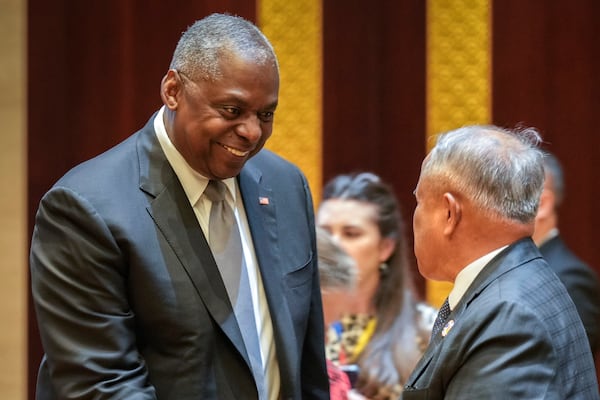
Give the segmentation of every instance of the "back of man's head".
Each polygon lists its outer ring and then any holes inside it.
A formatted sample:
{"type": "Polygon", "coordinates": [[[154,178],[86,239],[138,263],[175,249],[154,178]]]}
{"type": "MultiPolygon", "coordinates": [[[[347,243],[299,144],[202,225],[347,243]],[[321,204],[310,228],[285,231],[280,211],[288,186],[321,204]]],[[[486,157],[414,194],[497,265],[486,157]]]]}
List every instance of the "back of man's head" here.
{"type": "Polygon", "coordinates": [[[558,225],[558,210],[564,198],[564,181],[562,168],[557,158],[552,154],[548,152],[544,152],[543,162],[545,173],[545,180],[535,221],[535,229],[532,236],[537,245],[541,245],[553,235],[558,225]]]}
{"type": "Polygon", "coordinates": [[[555,207],[558,208],[562,203],[565,193],[564,194],[565,188],[563,170],[561,165],[555,155],[547,151],[544,151],[543,162],[546,178],[546,182],[545,189],[551,190],[554,194],[555,198],[555,207]]]}
{"type": "Polygon", "coordinates": [[[316,230],[320,283],[322,290],[351,290],[355,287],[357,276],[357,268],[354,260],[349,254],[345,252],[333,238],[329,232],[324,229],[317,227],[316,230]]]}

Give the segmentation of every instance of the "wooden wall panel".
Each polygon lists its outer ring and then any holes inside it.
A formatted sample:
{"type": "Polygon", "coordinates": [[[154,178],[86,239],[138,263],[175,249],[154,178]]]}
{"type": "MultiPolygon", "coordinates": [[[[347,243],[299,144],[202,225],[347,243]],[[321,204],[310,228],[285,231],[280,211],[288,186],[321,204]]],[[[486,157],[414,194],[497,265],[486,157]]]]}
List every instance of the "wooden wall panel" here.
{"type": "MultiPolygon", "coordinates": [[[[214,0],[173,3],[156,0],[95,0],[91,1],[61,0],[54,1],[30,0],[28,6],[28,194],[29,238],[38,203],[44,192],[72,166],[109,148],[141,127],[161,104],[159,93],[160,82],[169,65],[172,53],[180,35],[192,22],[213,12],[228,12],[242,16],[250,20],[256,21],[256,6],[254,1],[238,0],[214,0]]],[[[29,305],[28,373],[29,398],[33,399],[38,365],[42,352],[39,336],[30,300],[29,305]]]]}
{"type": "Polygon", "coordinates": [[[597,244],[599,240],[600,213],[595,212],[597,199],[600,194],[600,138],[597,119],[600,108],[600,30],[600,3],[593,0],[569,0],[535,1],[504,0],[494,2],[493,19],[493,60],[493,122],[505,126],[524,125],[538,127],[544,139],[544,147],[557,155],[564,167],[567,192],[559,226],[567,241],[580,256],[600,273],[600,248],[597,244]]]}
{"type": "MultiPolygon", "coordinates": [[[[337,174],[366,170],[376,173],[395,187],[407,225],[406,233],[412,244],[412,214],[415,202],[412,194],[420,171],[420,164],[425,154],[425,2],[418,0],[403,0],[377,3],[377,8],[368,2],[329,0],[323,3],[323,179],[325,183],[337,174]]],[[[415,277],[420,280],[415,267],[415,277]]]]}
{"type": "Polygon", "coordinates": [[[319,199],[322,180],[321,149],[322,133],[322,0],[291,1],[287,0],[261,0],[258,4],[258,20],[260,28],[270,40],[276,51],[279,62],[280,78],[279,100],[272,134],[265,146],[298,166],[306,176],[313,198],[319,199]]]}
{"type": "MultiPolygon", "coordinates": [[[[426,83],[427,113],[427,148],[431,149],[436,142],[435,135],[469,124],[489,124],[491,119],[491,51],[491,33],[490,0],[470,0],[452,1],[428,0],[426,13],[427,41],[426,65],[427,75],[426,83]]],[[[450,282],[426,280],[426,300],[435,307],[440,307],[448,296],[453,286],[450,282]]]]}
{"type": "MultiPolygon", "coordinates": [[[[566,196],[560,212],[559,228],[565,240],[576,253],[600,274],[600,232],[600,214],[596,211],[600,192],[600,136],[598,130],[598,114],[600,110],[600,42],[600,2],[593,0],[562,0],[542,1],[501,0],[493,3],[493,120],[497,125],[512,126],[518,124],[537,127],[545,140],[544,147],[555,154],[562,163],[565,174],[566,196]]],[[[600,378],[600,355],[596,355],[597,372],[600,378]]]]}
{"type": "Polygon", "coordinates": [[[0,399],[24,400],[26,395],[27,297],[27,265],[26,184],[26,90],[25,56],[26,44],[25,32],[26,22],[26,0],[8,0],[0,3],[0,91],[5,94],[0,100],[0,119],[2,123],[2,131],[0,135],[0,230],[0,326],[0,399]]]}

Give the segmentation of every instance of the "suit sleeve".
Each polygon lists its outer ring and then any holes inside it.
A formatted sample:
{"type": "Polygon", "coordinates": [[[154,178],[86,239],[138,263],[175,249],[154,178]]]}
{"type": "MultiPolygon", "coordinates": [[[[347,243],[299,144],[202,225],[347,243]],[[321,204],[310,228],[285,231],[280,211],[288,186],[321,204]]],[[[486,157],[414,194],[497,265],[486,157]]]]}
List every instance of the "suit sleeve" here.
{"type": "Polygon", "coordinates": [[[317,260],[317,256],[313,206],[311,194],[306,179],[302,176],[306,202],[307,216],[311,234],[310,240],[313,254],[313,270],[312,287],[309,317],[303,348],[301,364],[302,382],[302,399],[329,399],[329,384],[324,351],[324,320],[322,306],[317,260]]]}
{"type": "Polygon", "coordinates": [[[33,299],[37,315],[40,333],[47,360],[48,374],[58,398],[133,399],[155,399],[154,389],[149,385],[145,365],[136,348],[133,314],[128,303],[127,288],[127,266],[125,256],[121,252],[113,234],[104,222],[101,215],[83,198],[69,189],[57,187],[48,192],[41,201],[32,238],[30,261],[33,299]]]}

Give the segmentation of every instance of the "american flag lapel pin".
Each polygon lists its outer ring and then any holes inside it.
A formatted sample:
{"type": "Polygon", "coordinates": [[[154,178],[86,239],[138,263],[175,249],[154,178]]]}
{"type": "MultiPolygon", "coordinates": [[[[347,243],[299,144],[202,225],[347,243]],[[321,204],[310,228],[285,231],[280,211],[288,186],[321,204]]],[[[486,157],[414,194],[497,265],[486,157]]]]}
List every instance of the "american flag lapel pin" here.
{"type": "Polygon", "coordinates": [[[259,204],[262,205],[269,205],[269,198],[267,197],[259,197],[259,204]]]}

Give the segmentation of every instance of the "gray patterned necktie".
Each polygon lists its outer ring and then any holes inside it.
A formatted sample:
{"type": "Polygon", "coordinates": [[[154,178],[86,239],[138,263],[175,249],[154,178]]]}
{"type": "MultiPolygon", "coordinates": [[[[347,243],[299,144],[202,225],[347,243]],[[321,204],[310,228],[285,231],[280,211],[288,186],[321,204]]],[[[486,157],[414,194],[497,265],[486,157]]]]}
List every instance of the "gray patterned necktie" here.
{"type": "Polygon", "coordinates": [[[223,181],[211,180],[206,188],[204,193],[212,203],[209,220],[209,244],[222,278],[244,341],[245,347],[249,357],[253,374],[257,385],[260,400],[266,398],[266,393],[264,373],[256,324],[254,316],[254,308],[246,266],[243,255],[242,244],[238,227],[233,210],[226,200],[226,193],[227,189],[223,181]]]}

